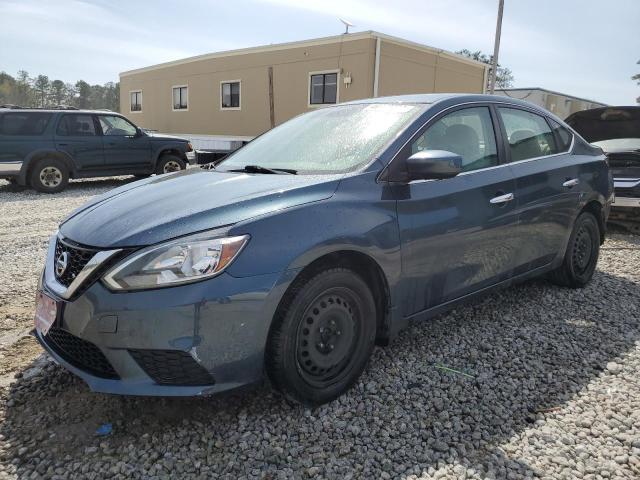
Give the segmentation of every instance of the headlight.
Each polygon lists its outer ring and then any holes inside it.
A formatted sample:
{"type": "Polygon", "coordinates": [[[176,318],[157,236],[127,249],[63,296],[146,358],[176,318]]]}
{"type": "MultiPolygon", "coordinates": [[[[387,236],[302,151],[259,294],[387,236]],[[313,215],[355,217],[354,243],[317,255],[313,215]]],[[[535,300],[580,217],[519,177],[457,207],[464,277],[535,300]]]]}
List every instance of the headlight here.
{"type": "Polygon", "coordinates": [[[207,238],[206,233],[183,238],[162,244],[146,248],[126,258],[104,275],[103,282],[112,290],[131,290],[150,289],[189,283],[212,277],[222,272],[240,252],[249,239],[249,235],[220,238],[207,238]]]}

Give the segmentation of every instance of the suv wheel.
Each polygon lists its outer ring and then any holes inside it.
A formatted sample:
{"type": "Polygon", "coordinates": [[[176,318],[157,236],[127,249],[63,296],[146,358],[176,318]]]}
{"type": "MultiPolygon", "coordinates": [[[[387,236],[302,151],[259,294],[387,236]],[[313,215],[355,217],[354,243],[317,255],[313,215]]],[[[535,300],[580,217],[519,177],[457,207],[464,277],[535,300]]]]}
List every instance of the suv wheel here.
{"type": "Polygon", "coordinates": [[[550,273],[550,278],[554,283],[572,288],[580,288],[585,286],[591,279],[594,273],[599,256],[600,242],[600,229],[597,220],[594,215],[588,212],[583,212],[578,217],[574,225],[568,244],[563,263],[559,268],[550,273]]]}
{"type": "Polygon", "coordinates": [[[41,192],[48,193],[54,193],[62,191],[67,185],[69,180],[69,172],[65,163],[60,160],[54,158],[52,159],[43,159],[37,161],[31,171],[30,178],[30,183],[33,188],[41,192]]]}
{"type": "Polygon", "coordinates": [[[156,168],[156,174],[163,174],[175,172],[186,169],[186,164],[180,157],[173,155],[169,154],[167,155],[163,155],[159,161],[156,168]]]}
{"type": "Polygon", "coordinates": [[[318,405],[333,400],[351,387],[365,368],[374,346],[376,330],[376,309],[372,293],[363,279],[353,271],[343,268],[332,268],[300,281],[286,295],[276,315],[268,340],[266,356],[267,372],[275,387],[289,399],[307,405],[318,405]]]}

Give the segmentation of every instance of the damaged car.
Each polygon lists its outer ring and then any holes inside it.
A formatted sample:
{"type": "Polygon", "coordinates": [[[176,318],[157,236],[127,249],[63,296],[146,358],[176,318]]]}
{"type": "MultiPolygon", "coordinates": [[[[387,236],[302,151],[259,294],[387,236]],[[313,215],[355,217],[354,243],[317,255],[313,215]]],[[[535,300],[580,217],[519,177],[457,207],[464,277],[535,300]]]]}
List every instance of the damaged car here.
{"type": "Polygon", "coordinates": [[[627,106],[623,107],[606,107],[577,112],[566,118],[566,123],[571,126],[584,138],[589,142],[603,149],[607,156],[614,180],[615,186],[615,196],[609,221],[618,224],[636,232],[640,232],[640,106],[627,106]]]}
{"type": "Polygon", "coordinates": [[[193,169],[140,180],[96,197],[69,215],[51,238],[43,275],[37,293],[35,337],[56,361],[83,379],[94,391],[118,394],[183,396],[213,394],[268,380],[289,399],[312,406],[333,400],[355,384],[366,366],[375,344],[386,345],[412,320],[424,320],[499,288],[545,274],[564,287],[582,288],[594,274],[614,188],[603,151],[588,144],[557,117],[527,102],[486,95],[433,94],[370,99],[320,108],[291,119],[253,140],[210,169],[193,169]]]}

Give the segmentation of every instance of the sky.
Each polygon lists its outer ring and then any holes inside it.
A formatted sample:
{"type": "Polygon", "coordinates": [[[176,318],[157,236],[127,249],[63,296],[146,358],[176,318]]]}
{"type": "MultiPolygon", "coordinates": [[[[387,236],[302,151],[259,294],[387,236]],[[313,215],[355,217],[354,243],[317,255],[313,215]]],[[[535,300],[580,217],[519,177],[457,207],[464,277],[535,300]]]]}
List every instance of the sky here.
{"type": "MultiPolygon", "coordinates": [[[[33,76],[41,73],[70,83],[82,79],[92,84],[118,80],[119,72],[205,53],[335,35],[344,31],[337,17],[344,17],[356,25],[351,31],[374,30],[450,51],[464,49],[492,53],[498,0],[179,0],[0,0],[0,70],[14,75],[23,68],[33,76]]],[[[505,0],[500,57],[500,63],[513,71],[516,87],[540,87],[611,104],[634,104],[640,88],[630,77],[640,70],[640,0],[505,0]]]]}

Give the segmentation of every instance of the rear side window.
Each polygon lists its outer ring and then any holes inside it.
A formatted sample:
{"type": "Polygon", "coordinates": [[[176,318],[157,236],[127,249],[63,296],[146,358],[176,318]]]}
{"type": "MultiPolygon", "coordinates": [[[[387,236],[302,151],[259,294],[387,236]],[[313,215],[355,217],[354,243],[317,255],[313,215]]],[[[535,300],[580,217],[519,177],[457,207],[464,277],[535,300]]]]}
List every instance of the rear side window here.
{"type": "Polygon", "coordinates": [[[561,125],[557,122],[549,118],[549,122],[553,131],[556,135],[556,139],[558,142],[558,148],[559,152],[567,152],[571,145],[573,137],[572,133],[566,128],[561,125]]]}
{"type": "Polygon", "coordinates": [[[19,113],[7,113],[0,116],[0,135],[41,135],[45,130],[51,118],[51,113],[37,112],[21,112],[19,113]]]}
{"type": "Polygon", "coordinates": [[[83,115],[71,114],[69,115],[64,115],[58,125],[56,133],[62,136],[96,136],[95,124],[91,115],[83,115]]]}
{"type": "Polygon", "coordinates": [[[546,121],[544,117],[522,110],[510,108],[499,107],[498,111],[506,130],[511,156],[511,161],[517,161],[540,157],[559,153],[551,129],[546,121]]]}
{"type": "Polygon", "coordinates": [[[497,165],[498,161],[494,129],[488,107],[475,107],[455,111],[441,118],[433,124],[411,144],[411,154],[424,150],[443,150],[455,153],[462,157],[462,171],[470,171],[497,165]]]}

